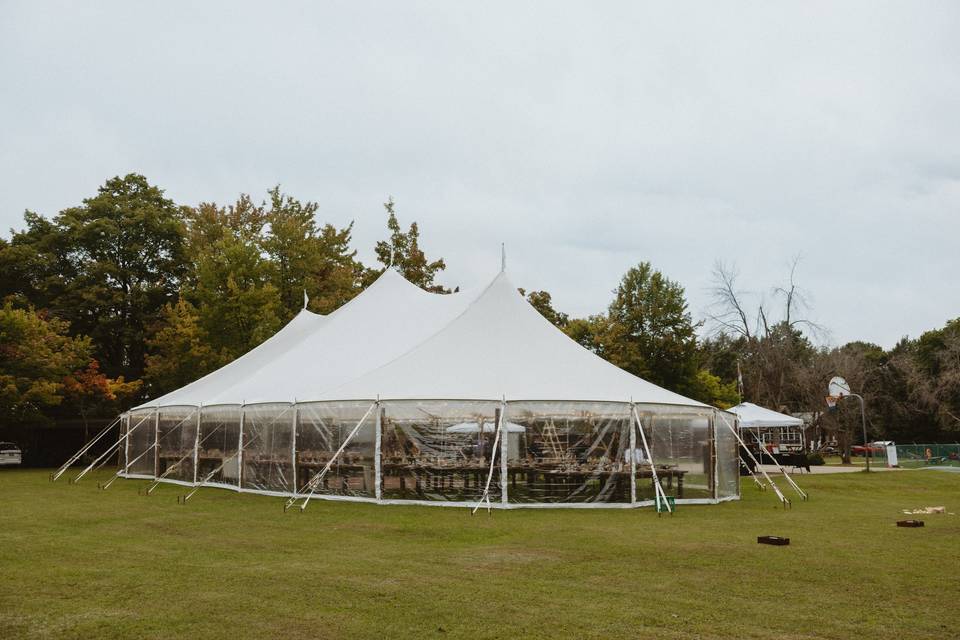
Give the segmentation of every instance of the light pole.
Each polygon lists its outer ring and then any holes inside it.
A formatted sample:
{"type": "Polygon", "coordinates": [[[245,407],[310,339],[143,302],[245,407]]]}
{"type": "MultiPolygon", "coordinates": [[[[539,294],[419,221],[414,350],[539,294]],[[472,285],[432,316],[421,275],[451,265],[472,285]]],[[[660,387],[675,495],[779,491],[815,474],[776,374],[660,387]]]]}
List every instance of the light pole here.
{"type": "Polygon", "coordinates": [[[850,393],[848,396],[857,398],[860,403],[862,422],[862,427],[866,460],[866,472],[870,472],[870,461],[871,449],[868,443],[867,436],[867,432],[865,416],[865,403],[862,395],[850,393]]]}

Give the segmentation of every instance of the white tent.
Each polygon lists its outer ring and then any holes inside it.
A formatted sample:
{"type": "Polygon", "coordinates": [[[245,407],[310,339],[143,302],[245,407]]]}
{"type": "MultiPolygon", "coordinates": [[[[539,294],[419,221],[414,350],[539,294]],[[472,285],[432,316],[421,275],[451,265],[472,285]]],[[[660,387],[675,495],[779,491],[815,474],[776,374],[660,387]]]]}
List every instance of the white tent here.
{"type": "MultiPolygon", "coordinates": [[[[477,422],[464,422],[446,428],[447,433],[466,433],[477,434],[481,430],[477,422]]],[[[508,433],[523,433],[527,430],[523,426],[508,422],[504,422],[502,428],[508,433]]],[[[486,434],[495,433],[497,429],[496,424],[483,422],[483,432],[486,434]]]]}
{"type": "Polygon", "coordinates": [[[288,496],[311,492],[322,498],[433,504],[469,504],[486,494],[481,475],[500,497],[502,506],[635,506],[649,503],[654,494],[647,478],[662,479],[680,501],[713,502],[739,496],[735,439],[716,409],[662,388],[617,368],[569,339],[526,302],[503,271],[478,293],[434,294],[423,291],[389,269],[366,290],[327,317],[303,311],[272,338],[228,366],[126,413],[122,475],[288,496]],[[623,466],[627,451],[649,446],[656,469],[623,466]],[[497,438],[499,424],[510,437],[497,438]],[[491,425],[480,433],[475,424],[491,425]]]}
{"type": "Polygon", "coordinates": [[[776,455],[797,453],[803,450],[805,446],[803,429],[804,423],[802,419],[778,412],[750,403],[744,402],[728,410],[735,414],[739,417],[740,428],[746,433],[745,440],[749,443],[755,443],[760,450],[772,457],[776,455]]]}
{"type": "Polygon", "coordinates": [[[768,409],[749,402],[743,402],[727,410],[737,415],[741,428],[789,427],[799,427],[803,425],[802,419],[768,409]]]}

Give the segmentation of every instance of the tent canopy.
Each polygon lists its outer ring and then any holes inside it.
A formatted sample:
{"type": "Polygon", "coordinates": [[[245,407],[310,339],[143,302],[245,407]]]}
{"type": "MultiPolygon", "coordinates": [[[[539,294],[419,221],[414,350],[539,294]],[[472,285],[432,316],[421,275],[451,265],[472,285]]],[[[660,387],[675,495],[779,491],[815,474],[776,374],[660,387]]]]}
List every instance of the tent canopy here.
{"type": "Polygon", "coordinates": [[[302,402],[332,400],[523,400],[632,402],[709,408],[703,404],[657,386],[619,368],[580,346],[546,320],[521,296],[505,271],[500,273],[478,294],[459,293],[444,295],[429,293],[410,283],[393,269],[387,269],[370,287],[327,317],[303,311],[276,335],[236,361],[184,387],[138,407],[302,402]]]}
{"type": "Polygon", "coordinates": [[[727,410],[737,415],[739,419],[741,428],[799,427],[803,425],[803,420],[792,416],[776,412],[749,402],[744,402],[727,410]]]}
{"type": "Polygon", "coordinates": [[[523,299],[505,272],[501,272],[462,313],[425,341],[398,358],[364,375],[322,394],[321,399],[421,399],[485,399],[635,402],[707,407],[703,404],[657,386],[623,370],[585,349],[556,328],[523,299]]]}

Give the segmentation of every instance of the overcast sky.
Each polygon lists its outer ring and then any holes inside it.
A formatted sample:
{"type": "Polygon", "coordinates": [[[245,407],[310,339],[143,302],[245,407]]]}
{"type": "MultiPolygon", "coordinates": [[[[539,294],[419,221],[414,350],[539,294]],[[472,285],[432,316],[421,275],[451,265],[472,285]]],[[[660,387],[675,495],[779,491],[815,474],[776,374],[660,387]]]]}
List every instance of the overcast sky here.
{"type": "Polygon", "coordinates": [[[624,270],[645,259],[685,286],[695,318],[708,308],[711,266],[718,258],[738,264],[743,288],[765,295],[786,277],[792,256],[802,255],[797,279],[810,294],[813,317],[831,330],[830,343],[862,338],[888,346],[960,315],[960,5],[949,3],[761,3],[705,3],[643,8],[636,3],[275,2],[53,3],[0,1],[0,228],[20,227],[25,208],[50,216],[91,196],[109,176],[140,171],[178,203],[228,202],[243,191],[260,197],[274,183],[300,199],[318,201],[320,221],[343,225],[354,219],[356,245],[365,260],[384,231],[383,201],[392,194],[402,222],[419,221],[428,255],[442,255],[450,265],[442,281],[467,287],[481,285],[499,270],[499,242],[506,242],[509,269],[518,286],[550,290],[559,309],[579,315],[602,311],[624,270]]]}

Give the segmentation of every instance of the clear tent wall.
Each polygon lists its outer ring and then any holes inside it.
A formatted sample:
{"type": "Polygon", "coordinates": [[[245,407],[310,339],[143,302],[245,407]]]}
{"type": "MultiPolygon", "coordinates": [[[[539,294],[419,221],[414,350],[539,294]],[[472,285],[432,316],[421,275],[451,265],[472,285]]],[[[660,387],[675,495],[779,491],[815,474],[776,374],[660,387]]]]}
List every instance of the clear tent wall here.
{"type": "Polygon", "coordinates": [[[482,498],[491,470],[490,495],[494,506],[592,506],[626,507],[652,504],[655,496],[653,473],[646,452],[647,446],[665,493],[681,503],[706,503],[733,499],[739,496],[738,449],[730,417],[710,408],[604,402],[486,401],[354,401],[163,407],[134,410],[124,415],[121,475],[194,485],[200,484],[271,495],[293,496],[313,489],[318,498],[395,503],[473,505],[482,498]],[[327,464],[330,468],[316,488],[308,485],[327,464]],[[637,420],[648,443],[644,448],[637,420]]]}

